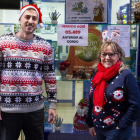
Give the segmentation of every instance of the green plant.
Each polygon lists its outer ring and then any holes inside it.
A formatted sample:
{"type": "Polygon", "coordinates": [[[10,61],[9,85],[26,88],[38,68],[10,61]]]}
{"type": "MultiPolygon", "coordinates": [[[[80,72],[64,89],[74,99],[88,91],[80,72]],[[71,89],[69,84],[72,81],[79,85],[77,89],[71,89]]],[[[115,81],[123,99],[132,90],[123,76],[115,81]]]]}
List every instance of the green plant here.
{"type": "Polygon", "coordinates": [[[56,9],[54,13],[53,11],[51,14],[49,12],[49,18],[50,16],[51,20],[57,20],[58,18],[61,14],[58,13],[60,12],[57,13],[56,9]]]}
{"type": "Polygon", "coordinates": [[[63,121],[63,117],[61,121],[61,117],[58,118],[58,114],[55,120],[54,124],[56,127],[60,127],[63,121]]]}

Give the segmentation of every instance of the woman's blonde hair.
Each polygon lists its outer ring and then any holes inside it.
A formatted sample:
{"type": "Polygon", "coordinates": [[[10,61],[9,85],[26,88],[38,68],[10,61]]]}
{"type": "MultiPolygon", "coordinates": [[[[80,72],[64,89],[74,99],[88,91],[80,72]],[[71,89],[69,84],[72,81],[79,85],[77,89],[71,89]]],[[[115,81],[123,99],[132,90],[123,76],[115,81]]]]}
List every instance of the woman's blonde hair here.
{"type": "Polygon", "coordinates": [[[100,49],[97,54],[97,60],[95,64],[94,63],[93,68],[96,72],[98,69],[98,63],[101,62],[100,55],[103,50],[107,48],[105,47],[111,46],[114,53],[118,53],[119,57],[120,56],[119,60],[121,61],[121,66],[119,70],[119,73],[125,69],[128,69],[125,62],[125,54],[122,48],[115,42],[111,42],[105,41],[102,45],[100,49]]]}

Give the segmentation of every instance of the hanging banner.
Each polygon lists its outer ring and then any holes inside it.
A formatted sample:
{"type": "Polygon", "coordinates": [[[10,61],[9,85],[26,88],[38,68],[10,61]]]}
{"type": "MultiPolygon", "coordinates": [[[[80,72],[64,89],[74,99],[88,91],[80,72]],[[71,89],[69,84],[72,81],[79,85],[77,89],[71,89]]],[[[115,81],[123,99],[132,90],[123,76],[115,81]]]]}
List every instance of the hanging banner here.
{"type": "Polygon", "coordinates": [[[72,46],[70,45],[79,46],[88,46],[88,24],[58,24],[57,29],[57,44],[60,45],[65,45],[72,46]]]}
{"type": "Polygon", "coordinates": [[[118,40],[118,45],[123,49],[125,53],[125,57],[130,57],[130,25],[124,25],[126,26],[122,25],[109,25],[108,28],[108,36],[111,37],[111,33],[112,35],[113,31],[118,30],[120,34],[120,36],[118,37],[116,36],[113,41],[115,42],[117,38],[118,40]]]}
{"type": "Polygon", "coordinates": [[[107,15],[108,7],[107,9],[108,4],[107,0],[66,0],[66,12],[65,23],[69,23],[67,24],[74,23],[86,23],[84,24],[91,23],[107,23],[107,15]]]}

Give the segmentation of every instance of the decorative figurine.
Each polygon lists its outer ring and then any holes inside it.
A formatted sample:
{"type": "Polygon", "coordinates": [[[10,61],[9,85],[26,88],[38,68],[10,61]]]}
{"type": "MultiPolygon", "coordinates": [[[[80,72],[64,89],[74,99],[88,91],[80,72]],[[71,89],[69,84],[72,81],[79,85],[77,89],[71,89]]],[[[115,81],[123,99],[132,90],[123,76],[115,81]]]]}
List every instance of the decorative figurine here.
{"type": "Polygon", "coordinates": [[[77,74],[76,69],[73,69],[72,74],[73,72],[73,74],[72,78],[75,79],[77,78],[77,74]]]}
{"type": "Polygon", "coordinates": [[[124,13],[119,10],[116,14],[117,14],[117,24],[123,24],[124,14],[124,13]]]}
{"type": "Polygon", "coordinates": [[[104,14],[103,16],[104,10],[104,5],[103,7],[104,3],[102,2],[100,2],[98,6],[96,5],[93,10],[94,17],[93,21],[99,22],[103,22],[104,20],[104,14]]]}
{"type": "Polygon", "coordinates": [[[106,38],[107,40],[108,35],[108,31],[107,30],[103,30],[102,34],[102,38],[103,38],[102,42],[105,42],[106,38]]]}
{"type": "Polygon", "coordinates": [[[82,98],[78,104],[76,113],[73,120],[73,129],[76,131],[88,131],[88,127],[85,121],[86,121],[86,115],[88,111],[88,105],[89,103],[87,98],[83,98],[83,100],[82,98]]]}
{"type": "Polygon", "coordinates": [[[62,120],[60,116],[58,119],[58,114],[54,123],[55,127],[55,131],[60,131],[61,127],[60,127],[63,121],[63,117],[62,120]]]}
{"type": "Polygon", "coordinates": [[[79,70],[78,73],[78,77],[81,78],[82,70],[79,70]]]}
{"type": "Polygon", "coordinates": [[[85,69],[83,69],[81,75],[81,79],[87,79],[87,78],[86,74],[85,69]]]}
{"type": "Polygon", "coordinates": [[[135,5],[135,10],[134,8],[133,13],[135,21],[132,22],[135,23],[139,23],[140,17],[140,2],[137,2],[135,5]]]}
{"type": "Polygon", "coordinates": [[[66,77],[66,74],[68,70],[68,68],[70,65],[71,64],[67,61],[64,61],[60,63],[60,67],[59,70],[61,74],[62,78],[66,77]]]}
{"type": "Polygon", "coordinates": [[[90,77],[90,79],[93,78],[93,75],[95,71],[92,69],[90,77]]]}

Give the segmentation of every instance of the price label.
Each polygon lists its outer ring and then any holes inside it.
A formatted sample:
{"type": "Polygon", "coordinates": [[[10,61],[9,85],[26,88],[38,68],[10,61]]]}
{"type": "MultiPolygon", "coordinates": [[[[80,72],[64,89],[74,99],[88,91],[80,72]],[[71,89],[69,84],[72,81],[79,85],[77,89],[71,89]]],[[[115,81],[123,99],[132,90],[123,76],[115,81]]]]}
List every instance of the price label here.
{"type": "Polygon", "coordinates": [[[80,34],[82,32],[80,30],[76,30],[72,31],[70,30],[66,30],[65,33],[68,34],[80,34]]]}

